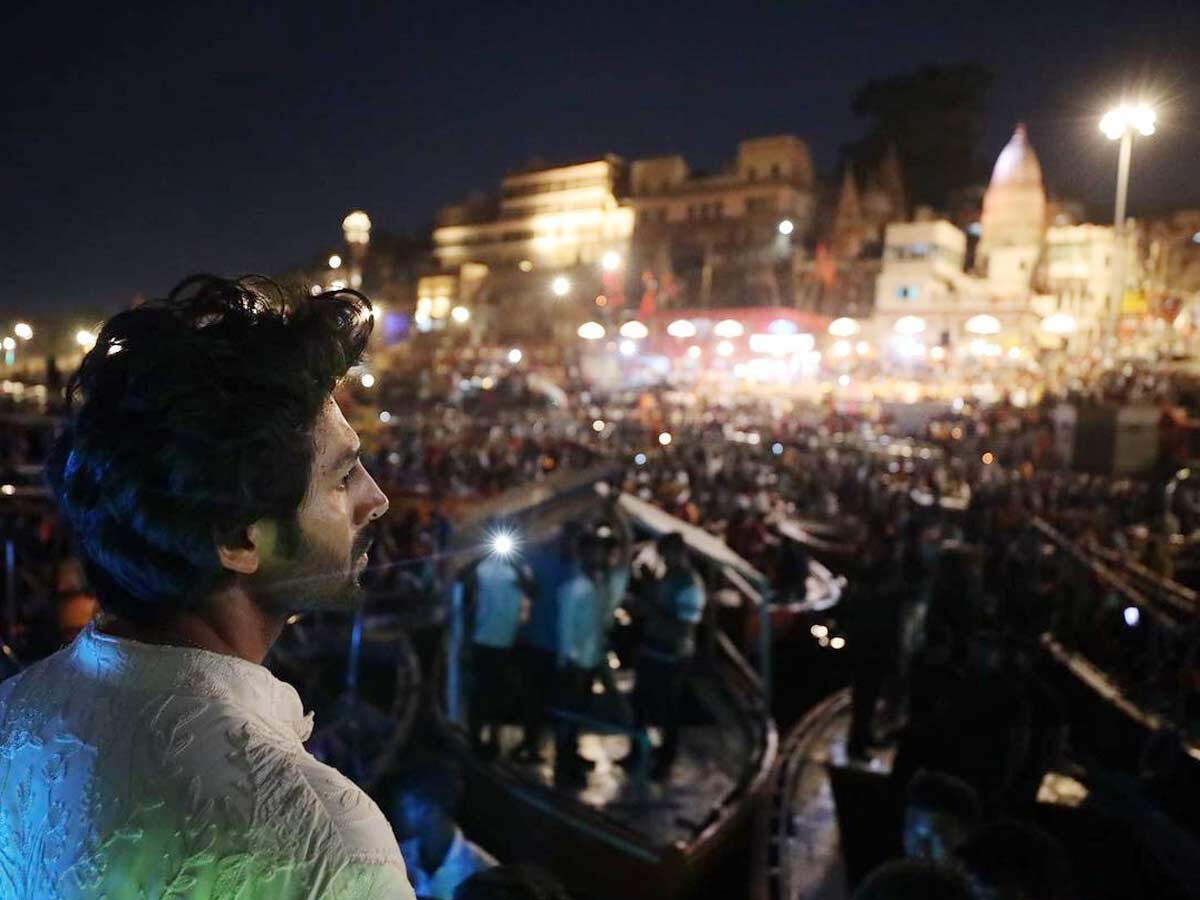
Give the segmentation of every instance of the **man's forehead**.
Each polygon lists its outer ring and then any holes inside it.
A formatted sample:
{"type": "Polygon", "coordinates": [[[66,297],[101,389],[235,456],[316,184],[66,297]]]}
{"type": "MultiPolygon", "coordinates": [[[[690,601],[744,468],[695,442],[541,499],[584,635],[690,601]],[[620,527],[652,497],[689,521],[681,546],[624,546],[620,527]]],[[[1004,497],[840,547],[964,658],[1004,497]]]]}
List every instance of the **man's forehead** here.
{"type": "Polygon", "coordinates": [[[315,446],[318,464],[330,465],[343,458],[346,454],[355,452],[359,446],[359,440],[356,432],[346,419],[336,401],[331,396],[327,401],[317,421],[314,431],[315,446]]]}

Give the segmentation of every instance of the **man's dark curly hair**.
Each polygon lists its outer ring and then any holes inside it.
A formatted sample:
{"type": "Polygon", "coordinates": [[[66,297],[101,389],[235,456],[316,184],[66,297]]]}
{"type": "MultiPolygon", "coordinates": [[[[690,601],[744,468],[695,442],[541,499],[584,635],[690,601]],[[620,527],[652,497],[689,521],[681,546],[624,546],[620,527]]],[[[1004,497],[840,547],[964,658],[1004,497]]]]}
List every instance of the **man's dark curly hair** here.
{"type": "Polygon", "coordinates": [[[312,296],[256,275],[232,280],[201,274],[183,280],[168,296],[116,314],[103,325],[95,344],[67,385],[67,418],[47,461],[47,479],[78,544],[88,577],[104,610],[134,621],[149,622],[181,609],[194,609],[203,598],[233,579],[218,561],[217,544],[264,517],[292,526],[308,484],[314,453],[312,427],[340,378],[363,357],[373,323],[371,305],[363,295],[345,289],[312,296]]]}

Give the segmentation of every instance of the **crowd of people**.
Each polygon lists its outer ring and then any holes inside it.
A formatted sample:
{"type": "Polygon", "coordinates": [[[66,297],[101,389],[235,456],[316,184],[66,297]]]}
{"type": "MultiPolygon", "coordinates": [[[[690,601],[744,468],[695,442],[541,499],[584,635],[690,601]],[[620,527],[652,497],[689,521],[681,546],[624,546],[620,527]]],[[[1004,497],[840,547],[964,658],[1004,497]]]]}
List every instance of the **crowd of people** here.
{"type": "MultiPolygon", "coordinates": [[[[591,762],[578,752],[581,732],[604,727],[629,736],[631,750],[622,763],[637,776],[668,779],[679,750],[679,712],[694,660],[709,589],[691,565],[680,534],[667,533],[635,559],[630,524],[615,501],[621,490],[715,534],[768,577],[782,600],[804,595],[806,551],[779,527],[786,522],[821,522],[840,543],[849,589],[836,615],[852,660],[853,716],[846,749],[849,759],[867,763],[882,741],[896,741],[895,777],[907,786],[903,847],[912,860],[891,865],[867,879],[861,896],[878,897],[885,883],[929,884],[927,896],[952,896],[955,883],[975,896],[1066,897],[1070,889],[1061,847],[1022,816],[1032,807],[1044,772],[1062,758],[1068,717],[1055,693],[1032,670],[1033,645],[1043,631],[1057,626],[1095,657],[1108,652],[1098,638],[1122,606],[1094,602],[1084,618],[1055,619],[1067,571],[1061,555],[1050,562],[1028,520],[1044,517],[1069,538],[1132,556],[1164,575],[1173,572],[1168,534],[1200,525],[1200,507],[1189,492],[1168,495],[1161,481],[1071,474],[1057,458],[1049,405],[959,403],[915,426],[824,406],[800,407],[774,399],[713,401],[669,388],[574,396],[566,403],[521,388],[488,403],[467,389],[405,408],[354,384],[340,393],[349,418],[361,426],[364,465],[392,501],[392,513],[380,526],[364,583],[372,597],[392,605],[439,596],[457,514],[485,498],[568,471],[604,464],[617,472],[609,500],[543,545],[504,547],[505,522],[488,523],[493,540],[466,574],[470,732],[477,754],[531,764],[543,761],[546,733],[552,733],[555,782],[567,788],[583,785],[591,762]],[[636,621],[632,691],[617,690],[610,660],[616,621],[636,621]],[[607,703],[598,717],[594,697],[597,684],[607,703]]],[[[562,895],[545,873],[501,866],[453,824],[462,786],[443,762],[410,757],[384,780],[377,795],[397,835],[417,896],[475,898],[562,895]]],[[[19,623],[7,619],[5,638],[29,660],[46,654],[83,627],[96,606],[53,511],[26,504],[2,519],[19,583],[30,586],[19,623]]],[[[8,430],[0,445],[4,465],[15,474],[45,454],[41,432],[8,430]]],[[[1102,389],[1155,397],[1162,385],[1136,372],[1102,389]]]]}

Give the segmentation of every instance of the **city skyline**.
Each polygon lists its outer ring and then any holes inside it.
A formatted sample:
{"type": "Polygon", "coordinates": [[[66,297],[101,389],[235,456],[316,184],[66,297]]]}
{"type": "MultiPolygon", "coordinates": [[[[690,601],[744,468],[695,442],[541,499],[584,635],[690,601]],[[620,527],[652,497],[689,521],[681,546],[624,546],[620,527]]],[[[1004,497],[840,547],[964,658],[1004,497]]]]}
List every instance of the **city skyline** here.
{"type": "MultiPolygon", "coordinates": [[[[1188,73],[1196,71],[1197,15],[1183,2],[1162,2],[1132,10],[1120,4],[1061,5],[1034,18],[983,6],[974,17],[950,16],[925,3],[854,13],[811,5],[716,11],[548,12],[461,8],[403,13],[358,4],[330,13],[221,13],[124,10],[107,19],[62,26],[52,56],[35,41],[16,51],[11,108],[23,139],[8,147],[16,176],[9,197],[16,213],[0,307],[7,314],[120,304],[137,293],[160,294],[189,271],[277,271],[339,241],[340,218],[352,208],[365,208],[381,231],[424,233],[438,208],[494,186],[500,175],[538,156],[550,164],[614,151],[627,159],[676,152],[709,169],[727,161],[729,147],[742,137],[791,132],[809,142],[819,174],[834,175],[840,146],[863,135],[868,124],[851,113],[851,95],[866,80],[909,72],[927,63],[979,61],[997,76],[978,156],[993,160],[1017,121],[1026,122],[1053,191],[1083,200],[1098,222],[1110,208],[1116,164],[1114,148],[1097,130],[1098,114],[1123,92],[1148,91],[1160,105],[1160,134],[1135,146],[1129,213],[1134,217],[1200,203],[1200,189],[1188,168],[1200,155],[1200,129],[1189,118],[1188,73]]],[[[30,35],[49,26],[44,13],[26,11],[12,22],[30,35]]]]}

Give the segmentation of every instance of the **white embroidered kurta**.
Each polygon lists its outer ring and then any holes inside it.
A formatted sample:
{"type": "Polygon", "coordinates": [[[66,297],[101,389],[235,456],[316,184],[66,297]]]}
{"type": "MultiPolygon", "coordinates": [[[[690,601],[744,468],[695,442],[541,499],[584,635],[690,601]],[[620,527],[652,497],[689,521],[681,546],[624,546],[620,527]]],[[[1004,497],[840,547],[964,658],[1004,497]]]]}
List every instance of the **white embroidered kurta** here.
{"type": "Polygon", "coordinates": [[[313,728],[296,691],[261,666],[234,657],[195,649],[150,645],[99,633],[90,624],[71,645],[0,685],[0,897],[10,900],[163,898],[273,900],[344,898],[356,900],[410,900],[414,897],[393,831],[375,803],[343,775],[313,758],[302,746],[313,728]]]}

